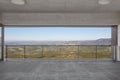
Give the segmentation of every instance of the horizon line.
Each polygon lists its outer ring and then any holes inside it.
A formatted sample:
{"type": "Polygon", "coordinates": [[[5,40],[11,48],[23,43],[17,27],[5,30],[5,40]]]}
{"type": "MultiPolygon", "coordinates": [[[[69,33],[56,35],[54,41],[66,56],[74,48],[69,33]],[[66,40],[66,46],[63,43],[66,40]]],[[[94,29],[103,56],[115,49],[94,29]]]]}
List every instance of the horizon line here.
{"type": "Polygon", "coordinates": [[[86,41],[93,40],[106,39],[113,39],[111,38],[98,38],[100,39],[95,39],[83,40],[4,40],[7,41],[86,41]]]}

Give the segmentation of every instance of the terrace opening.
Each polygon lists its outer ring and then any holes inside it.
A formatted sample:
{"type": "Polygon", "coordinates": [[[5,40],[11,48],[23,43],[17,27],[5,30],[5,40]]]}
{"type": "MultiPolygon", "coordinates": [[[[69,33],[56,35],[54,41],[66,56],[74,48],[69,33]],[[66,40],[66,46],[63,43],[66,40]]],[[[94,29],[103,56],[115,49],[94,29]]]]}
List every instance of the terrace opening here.
{"type": "Polygon", "coordinates": [[[6,27],[5,30],[5,55],[6,59],[12,58],[13,59],[25,59],[29,58],[46,59],[110,59],[112,58],[112,54],[111,37],[111,27],[6,27]]]}

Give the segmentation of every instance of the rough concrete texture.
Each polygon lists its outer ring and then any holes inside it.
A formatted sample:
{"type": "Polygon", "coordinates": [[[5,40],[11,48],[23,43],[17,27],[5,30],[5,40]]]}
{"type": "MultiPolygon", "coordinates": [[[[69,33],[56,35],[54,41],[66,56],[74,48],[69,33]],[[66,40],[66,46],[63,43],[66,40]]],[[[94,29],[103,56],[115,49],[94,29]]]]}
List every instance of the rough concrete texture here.
{"type": "Polygon", "coordinates": [[[120,80],[120,64],[119,62],[105,61],[106,62],[102,61],[64,61],[66,60],[58,61],[60,60],[54,61],[46,61],[48,60],[43,61],[39,60],[35,61],[28,61],[24,60],[22,61],[10,61],[0,62],[0,80],[120,80]]]}

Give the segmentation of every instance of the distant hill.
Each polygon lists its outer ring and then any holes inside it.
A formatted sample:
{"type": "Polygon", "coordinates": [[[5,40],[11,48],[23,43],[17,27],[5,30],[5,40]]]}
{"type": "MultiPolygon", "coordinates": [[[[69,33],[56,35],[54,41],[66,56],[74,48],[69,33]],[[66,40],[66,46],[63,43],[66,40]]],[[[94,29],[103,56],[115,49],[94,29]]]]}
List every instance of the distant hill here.
{"type": "Polygon", "coordinates": [[[80,41],[80,44],[83,45],[111,45],[111,39],[109,38],[103,39],[105,38],[101,39],[95,40],[84,41],[80,41]]]}
{"type": "Polygon", "coordinates": [[[8,45],[111,45],[111,38],[100,38],[102,39],[92,40],[78,41],[5,41],[5,44],[8,45]]]}

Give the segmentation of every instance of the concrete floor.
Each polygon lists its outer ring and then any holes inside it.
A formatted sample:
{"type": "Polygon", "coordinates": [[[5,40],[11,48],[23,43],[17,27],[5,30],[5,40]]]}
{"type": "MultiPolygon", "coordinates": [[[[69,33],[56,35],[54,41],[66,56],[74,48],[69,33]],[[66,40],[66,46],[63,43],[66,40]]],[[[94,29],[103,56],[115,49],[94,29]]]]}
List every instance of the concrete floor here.
{"type": "Polygon", "coordinates": [[[77,60],[75,61],[55,60],[32,60],[24,60],[20,61],[8,61],[0,62],[0,80],[120,80],[120,62],[104,61],[81,61],[77,60]]]}

